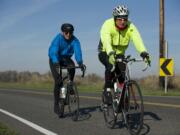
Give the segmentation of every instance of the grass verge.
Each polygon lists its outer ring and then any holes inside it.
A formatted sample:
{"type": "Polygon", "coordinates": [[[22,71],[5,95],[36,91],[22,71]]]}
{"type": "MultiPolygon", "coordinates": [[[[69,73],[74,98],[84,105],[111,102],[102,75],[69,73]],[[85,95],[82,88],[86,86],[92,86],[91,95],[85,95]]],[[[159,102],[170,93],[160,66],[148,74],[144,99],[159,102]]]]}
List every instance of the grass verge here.
{"type": "Polygon", "coordinates": [[[0,124],[0,135],[19,135],[19,134],[12,130],[7,126],[1,123],[0,124]]]}
{"type": "Polygon", "coordinates": [[[142,92],[143,95],[156,96],[180,96],[180,89],[168,89],[167,93],[165,93],[165,90],[161,88],[157,89],[151,89],[144,87],[146,88],[143,87],[141,88],[142,92]]]}
{"type": "Polygon", "coordinates": [[[53,84],[51,83],[29,83],[31,82],[23,83],[12,83],[0,82],[0,88],[11,89],[26,89],[37,90],[41,90],[52,91],[53,87],[53,84]]]}

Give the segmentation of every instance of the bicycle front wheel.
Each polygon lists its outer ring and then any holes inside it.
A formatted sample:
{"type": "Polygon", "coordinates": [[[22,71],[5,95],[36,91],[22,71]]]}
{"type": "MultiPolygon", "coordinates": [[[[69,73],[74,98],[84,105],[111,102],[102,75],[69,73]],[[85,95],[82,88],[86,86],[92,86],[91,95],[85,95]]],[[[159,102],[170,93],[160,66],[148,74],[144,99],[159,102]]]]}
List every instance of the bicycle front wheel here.
{"type": "Polygon", "coordinates": [[[125,123],[130,133],[130,134],[135,135],[139,134],[141,130],[143,125],[144,109],[143,103],[143,99],[140,88],[136,81],[131,80],[126,84],[125,91],[123,99],[123,106],[122,111],[124,118],[125,123]]]}
{"type": "MultiPolygon", "coordinates": [[[[117,115],[114,110],[113,104],[104,104],[105,100],[105,92],[102,93],[103,108],[103,112],[106,125],[108,128],[114,128],[114,127],[116,123],[117,118],[116,115],[117,115]]],[[[112,94],[111,93],[107,93],[109,94],[109,99],[110,97],[112,101],[113,99],[112,98],[112,94]]]]}
{"type": "Polygon", "coordinates": [[[78,120],[79,112],[79,97],[77,87],[75,83],[71,83],[73,84],[68,84],[67,88],[68,90],[68,101],[69,101],[68,103],[69,111],[72,117],[73,122],[74,121],[77,121],[78,120]]]}
{"type": "Polygon", "coordinates": [[[64,114],[65,100],[62,98],[60,98],[59,101],[59,107],[60,113],[59,111],[59,116],[61,119],[64,115],[64,114]]]}

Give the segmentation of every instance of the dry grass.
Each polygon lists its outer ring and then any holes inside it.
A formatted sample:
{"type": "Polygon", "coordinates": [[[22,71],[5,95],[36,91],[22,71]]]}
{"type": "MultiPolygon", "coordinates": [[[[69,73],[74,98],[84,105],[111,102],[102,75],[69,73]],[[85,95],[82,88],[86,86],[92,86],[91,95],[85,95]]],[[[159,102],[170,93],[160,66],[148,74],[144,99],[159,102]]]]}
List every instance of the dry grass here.
{"type": "MultiPolygon", "coordinates": [[[[140,79],[139,82],[141,86],[142,84],[142,86],[151,90],[154,90],[161,89],[159,86],[159,76],[152,75],[154,76],[148,76],[140,79]]],[[[174,89],[178,90],[176,89],[180,90],[180,75],[175,75],[177,76],[168,77],[168,86],[167,84],[168,89],[174,89]]]]}
{"type": "MultiPolygon", "coordinates": [[[[5,72],[0,72],[0,80],[1,88],[4,87],[10,87],[12,84],[12,88],[16,88],[23,87],[21,88],[27,87],[25,88],[44,89],[52,89],[53,85],[53,79],[50,71],[44,74],[41,74],[37,72],[21,72],[11,71],[7,71],[5,72]]],[[[101,90],[103,87],[104,82],[104,78],[101,77],[96,74],[89,74],[82,78],[81,76],[77,75],[75,76],[75,80],[78,86],[80,86],[88,91],[88,89],[91,90],[93,89],[94,91],[101,90]]],[[[162,88],[159,87],[159,76],[151,75],[153,76],[148,76],[143,78],[137,79],[138,82],[143,90],[150,92],[151,91],[155,92],[158,91],[162,91],[162,88]]],[[[171,91],[180,91],[180,75],[176,75],[172,77],[168,77],[168,89],[171,89],[171,91]]]]}
{"type": "Polygon", "coordinates": [[[175,86],[173,87],[180,89],[180,75],[178,76],[176,76],[173,78],[172,79],[170,82],[175,86]]]}

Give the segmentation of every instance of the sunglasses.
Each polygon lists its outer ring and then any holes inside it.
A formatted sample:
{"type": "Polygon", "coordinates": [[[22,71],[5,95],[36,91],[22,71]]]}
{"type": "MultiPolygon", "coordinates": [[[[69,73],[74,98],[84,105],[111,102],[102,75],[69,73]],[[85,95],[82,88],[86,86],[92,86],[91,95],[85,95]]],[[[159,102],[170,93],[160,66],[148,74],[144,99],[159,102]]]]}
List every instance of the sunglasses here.
{"type": "Polygon", "coordinates": [[[117,20],[122,21],[128,21],[128,18],[117,18],[117,20]]]}
{"type": "Polygon", "coordinates": [[[63,33],[66,35],[68,35],[68,33],[71,35],[74,33],[72,32],[67,32],[69,31],[63,33]]]}

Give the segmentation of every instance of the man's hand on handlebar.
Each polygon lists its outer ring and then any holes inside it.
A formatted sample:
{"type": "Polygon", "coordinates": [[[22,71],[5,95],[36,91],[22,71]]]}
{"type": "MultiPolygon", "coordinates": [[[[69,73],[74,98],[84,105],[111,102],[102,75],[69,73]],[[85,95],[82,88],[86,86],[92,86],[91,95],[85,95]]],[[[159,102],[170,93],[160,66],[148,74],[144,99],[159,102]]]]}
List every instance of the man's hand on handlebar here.
{"type": "Polygon", "coordinates": [[[151,66],[151,62],[150,58],[145,60],[149,66],[151,66]]]}
{"type": "Polygon", "coordinates": [[[146,52],[142,52],[140,55],[145,62],[150,66],[151,66],[151,61],[149,55],[150,54],[146,52]]]}
{"type": "Polygon", "coordinates": [[[81,71],[85,71],[86,70],[86,66],[85,65],[81,63],[82,64],[79,64],[80,69],[81,67],[81,71]]]}
{"type": "Polygon", "coordinates": [[[109,63],[113,65],[114,67],[115,63],[115,52],[110,52],[109,55],[109,63]]]}

